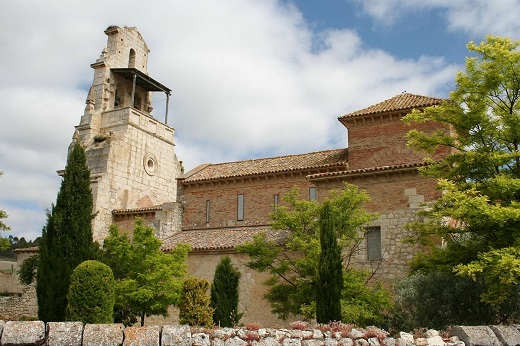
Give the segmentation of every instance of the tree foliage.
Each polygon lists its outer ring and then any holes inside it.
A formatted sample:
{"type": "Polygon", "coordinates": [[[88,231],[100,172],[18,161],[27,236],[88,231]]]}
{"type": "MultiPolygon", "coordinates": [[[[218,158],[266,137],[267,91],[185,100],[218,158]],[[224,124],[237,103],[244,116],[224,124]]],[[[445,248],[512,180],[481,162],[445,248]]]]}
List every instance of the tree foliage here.
{"type": "Polygon", "coordinates": [[[451,151],[445,158],[424,168],[423,173],[439,179],[439,187],[444,194],[423,213],[427,221],[410,225],[417,239],[427,247],[427,251],[414,259],[413,269],[429,272],[451,272],[455,266],[459,275],[469,275],[476,280],[483,279],[488,292],[481,297],[488,303],[499,304],[512,295],[518,282],[520,272],[516,269],[520,234],[520,49],[520,41],[512,41],[508,38],[488,36],[479,45],[471,41],[467,46],[473,56],[466,59],[466,69],[456,75],[456,87],[450,94],[450,98],[440,105],[413,112],[404,119],[409,122],[421,122],[433,120],[446,125],[444,129],[432,134],[415,131],[409,132],[409,144],[416,149],[431,151],[447,148],[451,151]],[[438,246],[441,238],[444,246],[438,246]]]}
{"type": "MultiPolygon", "coordinates": [[[[250,258],[248,266],[257,271],[270,273],[270,278],[264,283],[269,287],[265,297],[270,303],[272,312],[284,320],[290,316],[303,316],[308,319],[315,319],[316,309],[316,293],[318,282],[318,266],[321,250],[319,234],[321,220],[320,216],[323,206],[315,201],[299,200],[299,190],[295,188],[282,198],[286,206],[278,206],[272,216],[272,229],[288,230],[289,234],[284,244],[279,244],[268,239],[264,233],[255,237],[253,241],[237,247],[238,251],[247,254],[250,258]]],[[[335,225],[334,229],[342,255],[343,269],[348,269],[353,255],[357,252],[365,234],[364,226],[375,218],[375,214],[367,212],[362,206],[369,198],[365,191],[360,191],[355,185],[345,184],[344,189],[338,191],[332,190],[327,204],[335,225]]],[[[342,299],[342,311],[347,312],[350,299],[342,299]]],[[[354,318],[343,313],[342,320],[348,322],[345,318],[354,318]]],[[[367,295],[362,298],[371,299],[369,291],[366,291],[367,295]]],[[[346,293],[343,289],[342,296],[346,293]]]]}
{"type": "Polygon", "coordinates": [[[115,322],[113,316],[115,299],[114,290],[115,281],[112,271],[108,266],[98,261],[90,260],[82,263],[75,268],[71,276],[68,296],[67,321],[80,321],[84,323],[99,324],[107,324],[115,322]]]}
{"type": "Polygon", "coordinates": [[[193,326],[200,326],[210,328],[212,325],[214,309],[210,305],[211,299],[208,290],[210,286],[209,282],[207,280],[190,277],[185,280],[182,289],[179,307],[179,322],[182,324],[187,324],[193,326]]]}
{"type": "Polygon", "coordinates": [[[452,325],[496,325],[516,321],[520,316],[520,299],[508,299],[501,304],[492,306],[481,301],[478,297],[485,292],[486,286],[481,278],[477,278],[475,281],[468,277],[457,276],[453,273],[436,272],[426,273],[417,272],[397,283],[394,305],[391,311],[390,328],[394,331],[411,331],[418,328],[431,328],[443,330],[452,325]]]}
{"type": "Polygon", "coordinates": [[[47,214],[47,222],[43,229],[39,250],[37,269],[37,283],[38,313],[39,319],[46,322],[53,321],[64,321],[67,304],[67,294],[69,286],[70,277],[75,267],[82,262],[92,258],[94,250],[92,236],[91,223],[93,216],[93,198],[90,186],[90,174],[86,161],[86,157],[83,147],[77,141],[69,154],[65,171],[59,192],[57,196],[56,203],[47,214]]]}
{"type": "Polygon", "coordinates": [[[338,215],[332,215],[330,202],[326,201],[323,205],[320,216],[320,226],[319,235],[321,252],[319,256],[317,277],[316,290],[316,319],[317,323],[327,324],[331,322],[342,320],[341,307],[341,293],[343,286],[343,273],[341,253],[337,240],[338,234],[336,231],[335,217],[338,215]]]}
{"type": "Polygon", "coordinates": [[[239,294],[239,285],[241,274],[238,269],[234,267],[229,256],[224,256],[217,265],[214,276],[213,284],[211,286],[211,306],[214,310],[213,317],[213,324],[223,327],[233,327],[238,324],[242,316],[242,314],[238,312],[239,294]]]}
{"type": "Polygon", "coordinates": [[[110,226],[109,235],[105,240],[101,256],[101,261],[112,268],[116,282],[115,288],[116,292],[115,317],[116,321],[129,325],[134,324],[139,317],[141,325],[144,325],[145,316],[156,315],[168,316],[168,307],[178,304],[182,286],[182,278],[186,272],[186,262],[189,246],[185,244],[179,244],[167,254],[161,250],[161,241],[155,236],[153,228],[145,225],[142,219],[137,219],[131,241],[126,234],[121,234],[115,225],[110,226]]]}

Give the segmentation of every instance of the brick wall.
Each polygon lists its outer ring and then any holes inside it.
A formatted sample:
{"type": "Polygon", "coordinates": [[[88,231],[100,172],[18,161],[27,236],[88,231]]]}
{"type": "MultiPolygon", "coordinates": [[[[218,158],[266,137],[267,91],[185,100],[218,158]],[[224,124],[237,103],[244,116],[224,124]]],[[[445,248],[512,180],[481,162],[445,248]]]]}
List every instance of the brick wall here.
{"type": "MultiPolygon", "coordinates": [[[[407,113],[388,113],[341,120],[348,129],[349,155],[349,169],[353,170],[370,167],[377,167],[420,162],[426,155],[415,152],[406,146],[406,135],[412,128],[404,123],[401,119],[407,113]]],[[[441,125],[431,122],[414,124],[413,128],[426,132],[432,132],[442,127],[441,125]]],[[[443,153],[443,151],[437,151],[433,157],[438,159],[443,153]]]]}
{"type": "Polygon", "coordinates": [[[234,227],[264,225],[270,224],[271,220],[270,215],[274,207],[274,195],[278,194],[280,198],[294,186],[300,187],[301,198],[308,199],[308,188],[314,186],[305,179],[307,172],[294,172],[296,173],[284,175],[257,176],[227,181],[220,181],[213,183],[183,185],[182,190],[183,206],[184,210],[183,217],[183,230],[192,229],[234,227]],[[244,195],[244,221],[237,221],[237,197],[240,193],[244,195]],[[209,201],[210,208],[209,215],[209,222],[206,224],[206,201],[209,201]]]}

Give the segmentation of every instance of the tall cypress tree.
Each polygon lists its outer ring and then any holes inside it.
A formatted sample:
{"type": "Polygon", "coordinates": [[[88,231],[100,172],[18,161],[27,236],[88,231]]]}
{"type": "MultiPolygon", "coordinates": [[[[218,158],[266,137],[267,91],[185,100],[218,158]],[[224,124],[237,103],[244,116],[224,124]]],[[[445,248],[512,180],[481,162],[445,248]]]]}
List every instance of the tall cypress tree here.
{"type": "Polygon", "coordinates": [[[335,224],[330,202],[326,201],[323,205],[320,217],[320,242],[321,250],[319,259],[316,292],[316,319],[318,323],[328,323],[332,321],[340,321],[342,316],[341,313],[341,294],[343,286],[343,276],[341,250],[338,244],[337,239],[338,235],[335,229],[335,224]]]}
{"type": "Polygon", "coordinates": [[[91,224],[93,217],[93,197],[90,186],[90,173],[87,166],[85,152],[80,143],[76,142],[69,156],[60,189],[57,196],[56,203],[47,214],[47,222],[42,231],[42,236],[40,244],[36,286],[38,302],[38,315],[39,319],[46,322],[53,321],[64,321],[67,304],[67,294],[71,275],[76,266],[86,260],[92,259],[93,253],[93,244],[91,224]]]}
{"type": "Polygon", "coordinates": [[[241,274],[233,265],[229,257],[225,256],[221,260],[216,267],[213,284],[211,287],[211,305],[214,309],[213,320],[214,325],[218,325],[222,327],[234,327],[243,315],[238,313],[239,291],[239,282],[241,274]]]}

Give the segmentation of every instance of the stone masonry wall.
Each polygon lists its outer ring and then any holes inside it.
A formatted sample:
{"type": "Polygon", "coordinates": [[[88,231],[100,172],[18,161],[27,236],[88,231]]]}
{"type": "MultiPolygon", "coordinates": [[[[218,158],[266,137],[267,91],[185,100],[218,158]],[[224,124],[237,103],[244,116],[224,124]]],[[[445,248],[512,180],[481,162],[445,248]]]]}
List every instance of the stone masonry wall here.
{"type": "Polygon", "coordinates": [[[30,286],[25,286],[20,294],[15,294],[8,296],[0,296],[0,314],[1,318],[8,320],[33,319],[37,317],[37,305],[36,290],[34,285],[28,285],[30,286]]]}
{"type": "Polygon", "coordinates": [[[450,337],[443,338],[436,330],[429,330],[419,338],[408,333],[400,332],[394,338],[384,331],[374,327],[369,327],[364,329],[340,324],[319,327],[312,329],[300,324],[297,329],[270,329],[252,325],[245,328],[224,328],[211,330],[170,325],[126,328],[121,324],[112,324],[100,325],[77,322],[50,322],[46,324],[41,321],[23,322],[13,321],[5,322],[0,320],[0,345],[45,345],[49,346],[60,345],[79,346],[83,345],[116,346],[122,345],[157,346],[246,346],[250,345],[267,346],[410,346],[477,346],[485,346],[516,345],[520,344],[520,332],[517,326],[484,326],[472,327],[458,326],[452,328],[450,337]]]}

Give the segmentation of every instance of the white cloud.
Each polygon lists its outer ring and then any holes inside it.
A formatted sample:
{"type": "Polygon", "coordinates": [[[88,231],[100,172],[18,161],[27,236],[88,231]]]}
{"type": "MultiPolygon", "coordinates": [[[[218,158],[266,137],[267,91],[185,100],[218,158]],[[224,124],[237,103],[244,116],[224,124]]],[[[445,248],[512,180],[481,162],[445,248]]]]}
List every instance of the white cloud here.
{"type": "Polygon", "coordinates": [[[498,1],[480,0],[460,0],[456,1],[448,0],[424,0],[420,1],[412,0],[346,0],[356,2],[361,5],[364,11],[373,17],[379,22],[389,25],[395,24],[397,20],[416,13],[433,10],[439,10],[443,12],[446,18],[448,28],[453,31],[461,31],[477,37],[483,37],[488,34],[499,36],[509,36],[513,38],[517,37],[520,30],[520,21],[518,21],[518,13],[520,13],[520,0],[502,0],[498,1]]]}
{"type": "MultiPolygon", "coordinates": [[[[456,67],[448,65],[439,57],[423,57],[418,60],[401,60],[381,50],[367,49],[355,31],[347,29],[316,33],[311,30],[297,8],[274,1],[239,0],[211,1],[206,0],[155,2],[144,3],[136,0],[106,2],[99,0],[84,2],[43,2],[34,0],[3,2],[0,11],[0,76],[0,99],[2,124],[0,128],[0,169],[6,173],[0,179],[0,207],[10,213],[6,223],[12,226],[14,235],[39,234],[45,219],[44,211],[55,200],[60,181],[55,172],[65,166],[67,146],[83,111],[85,98],[93,73],[89,66],[98,57],[107,42],[103,30],[111,24],[137,26],[151,50],[148,67],[150,75],[173,90],[169,122],[176,129],[177,155],[188,170],[203,162],[217,162],[312,151],[346,146],[346,131],[337,120],[339,116],[406,91],[433,96],[445,96],[446,84],[453,80],[456,67]]],[[[165,95],[155,94],[154,107],[159,110],[165,95]]],[[[157,117],[162,121],[163,115],[158,112],[157,117]]]]}

